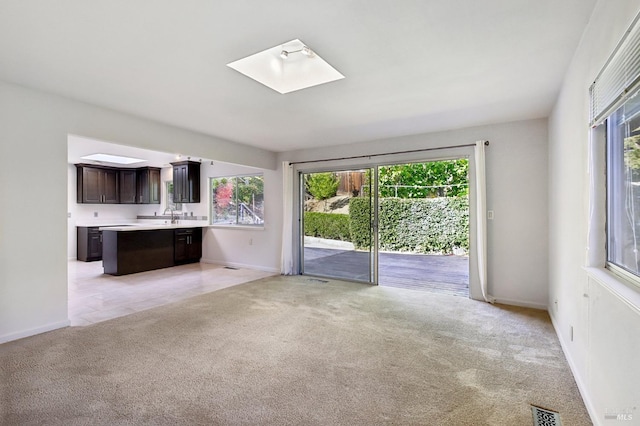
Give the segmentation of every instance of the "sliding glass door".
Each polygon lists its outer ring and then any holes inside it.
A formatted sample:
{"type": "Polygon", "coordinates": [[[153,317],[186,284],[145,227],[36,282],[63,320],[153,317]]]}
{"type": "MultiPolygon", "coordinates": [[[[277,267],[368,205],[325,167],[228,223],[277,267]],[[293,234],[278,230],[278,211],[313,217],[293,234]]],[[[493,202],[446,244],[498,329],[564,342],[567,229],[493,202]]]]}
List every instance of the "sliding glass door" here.
{"type": "Polygon", "coordinates": [[[331,171],[300,174],[301,202],[301,260],[301,273],[318,276],[323,276],[372,283],[376,280],[373,248],[375,243],[373,185],[375,172],[373,168],[366,169],[331,171]]]}
{"type": "Polygon", "coordinates": [[[327,170],[300,173],[301,226],[300,233],[300,273],[341,279],[469,297],[469,229],[469,162],[467,157],[432,161],[383,164],[369,168],[345,170],[327,170]]]}

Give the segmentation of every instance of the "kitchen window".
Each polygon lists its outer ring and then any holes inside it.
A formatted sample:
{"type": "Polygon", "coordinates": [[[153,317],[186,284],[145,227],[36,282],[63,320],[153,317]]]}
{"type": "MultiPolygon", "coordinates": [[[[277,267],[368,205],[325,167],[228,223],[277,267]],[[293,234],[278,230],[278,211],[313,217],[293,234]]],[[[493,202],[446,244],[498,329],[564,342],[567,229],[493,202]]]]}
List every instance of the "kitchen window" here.
{"type": "Polygon", "coordinates": [[[182,203],[174,203],[173,200],[173,181],[166,181],[165,186],[166,197],[165,198],[167,203],[166,206],[166,210],[171,210],[181,212],[182,210],[182,203]]]}
{"type": "Polygon", "coordinates": [[[245,226],[262,226],[264,222],[264,180],[263,175],[244,175],[242,176],[231,176],[210,178],[211,209],[211,221],[212,225],[245,226]]]}

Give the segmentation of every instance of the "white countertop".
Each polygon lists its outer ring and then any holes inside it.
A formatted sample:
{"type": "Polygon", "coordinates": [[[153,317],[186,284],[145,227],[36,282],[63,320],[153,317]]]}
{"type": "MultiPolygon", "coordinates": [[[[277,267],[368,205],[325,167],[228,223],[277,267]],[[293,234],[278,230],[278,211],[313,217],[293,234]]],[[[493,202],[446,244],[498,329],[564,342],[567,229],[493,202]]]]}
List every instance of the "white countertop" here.
{"type": "Polygon", "coordinates": [[[132,220],[114,221],[88,221],[80,223],[76,223],[76,227],[97,227],[101,230],[122,231],[152,230],[157,229],[170,229],[189,228],[206,227],[210,226],[207,221],[195,220],[178,220],[178,223],[172,224],[167,220],[159,220],[139,221],[132,220]]]}
{"type": "Polygon", "coordinates": [[[120,226],[101,226],[99,229],[103,231],[128,231],[151,230],[173,229],[194,228],[198,228],[207,227],[207,224],[197,223],[188,223],[191,222],[197,222],[195,221],[183,221],[185,222],[174,224],[145,224],[137,223],[128,225],[120,226]]]}

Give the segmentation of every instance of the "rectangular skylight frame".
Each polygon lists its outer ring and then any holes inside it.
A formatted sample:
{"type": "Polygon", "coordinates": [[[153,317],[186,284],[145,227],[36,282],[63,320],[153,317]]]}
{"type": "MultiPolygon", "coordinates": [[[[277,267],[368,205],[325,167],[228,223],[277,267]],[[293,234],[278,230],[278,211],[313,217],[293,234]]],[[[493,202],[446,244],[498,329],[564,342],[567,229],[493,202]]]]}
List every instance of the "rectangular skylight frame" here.
{"type": "Polygon", "coordinates": [[[295,39],[227,64],[227,66],[264,85],[282,94],[316,86],[345,78],[341,73],[310,49],[300,39],[295,39]],[[287,55],[282,55],[283,51],[291,52],[287,55]]]}
{"type": "Polygon", "coordinates": [[[106,162],[116,164],[127,165],[139,163],[146,162],[147,160],[130,157],[108,154],[101,153],[93,154],[81,157],[81,159],[86,160],[101,162],[106,162]]]}

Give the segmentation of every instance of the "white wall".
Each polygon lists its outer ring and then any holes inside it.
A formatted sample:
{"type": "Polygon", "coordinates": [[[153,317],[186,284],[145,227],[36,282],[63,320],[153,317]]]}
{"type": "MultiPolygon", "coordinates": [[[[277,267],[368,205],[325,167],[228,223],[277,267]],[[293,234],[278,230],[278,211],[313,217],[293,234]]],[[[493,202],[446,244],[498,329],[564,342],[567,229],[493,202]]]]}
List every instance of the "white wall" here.
{"type": "Polygon", "coordinates": [[[229,266],[240,267],[247,267],[272,272],[280,272],[282,194],[281,172],[222,163],[215,161],[213,166],[205,164],[202,171],[202,183],[207,189],[207,200],[210,204],[208,189],[210,177],[217,177],[263,173],[264,177],[265,203],[265,220],[264,227],[257,228],[243,227],[212,227],[207,229],[203,241],[203,256],[202,261],[229,266]]]}
{"type": "Polygon", "coordinates": [[[6,341],[67,325],[67,271],[68,241],[67,216],[69,196],[68,192],[67,135],[71,133],[164,152],[173,152],[177,148],[194,156],[276,170],[275,153],[183,130],[151,121],[9,84],[0,82],[0,157],[4,160],[0,171],[0,197],[12,203],[12,209],[3,209],[0,215],[0,342],[6,341]]]}
{"type": "Polygon", "coordinates": [[[548,269],[547,248],[548,244],[547,199],[547,120],[539,119],[397,138],[372,142],[281,153],[279,159],[285,161],[303,161],[393,152],[441,146],[448,146],[473,143],[478,140],[490,140],[486,153],[487,175],[487,207],[495,212],[495,219],[488,222],[488,291],[500,302],[546,309],[548,297],[548,269]]]}
{"type": "MultiPolygon", "coordinates": [[[[615,2],[600,0],[597,5],[567,74],[560,94],[549,121],[549,224],[550,231],[549,252],[549,310],[566,354],[595,424],[608,424],[604,419],[605,412],[640,406],[640,369],[637,362],[640,351],[640,307],[623,301],[602,283],[612,278],[604,273],[605,280],[591,279],[583,268],[586,262],[588,206],[588,185],[587,160],[589,142],[588,109],[588,88],[640,9],[640,0],[619,0],[615,2]]],[[[634,421],[625,424],[640,424],[640,411],[635,411],[634,421]]]]}

